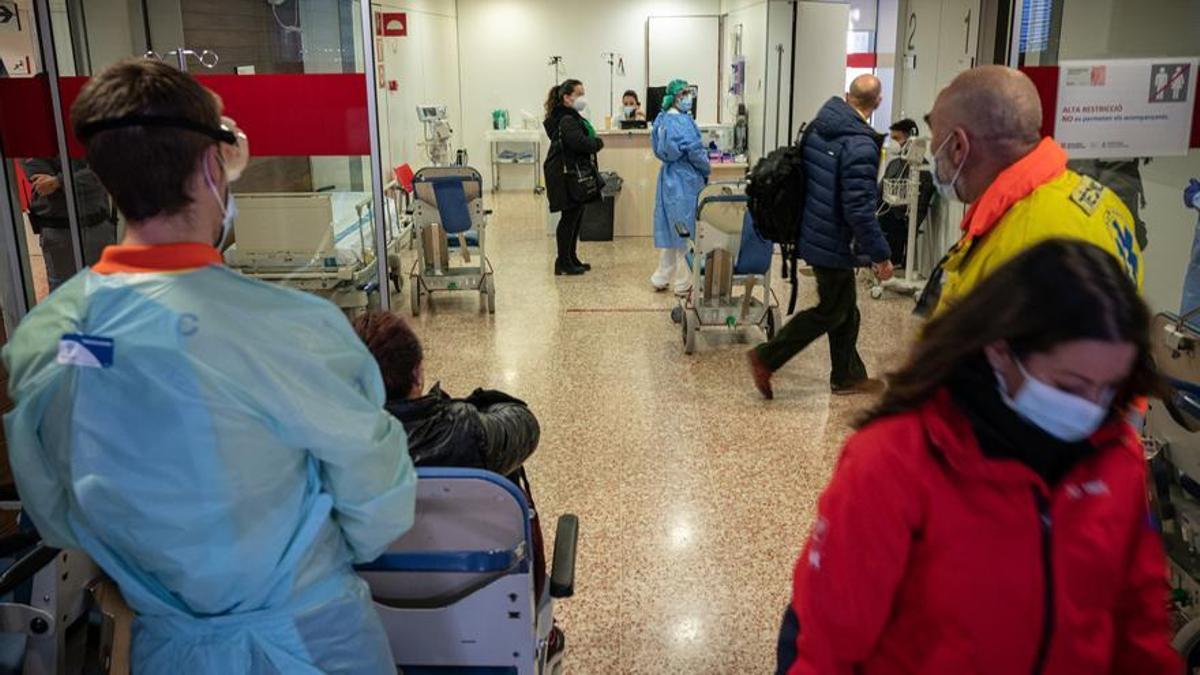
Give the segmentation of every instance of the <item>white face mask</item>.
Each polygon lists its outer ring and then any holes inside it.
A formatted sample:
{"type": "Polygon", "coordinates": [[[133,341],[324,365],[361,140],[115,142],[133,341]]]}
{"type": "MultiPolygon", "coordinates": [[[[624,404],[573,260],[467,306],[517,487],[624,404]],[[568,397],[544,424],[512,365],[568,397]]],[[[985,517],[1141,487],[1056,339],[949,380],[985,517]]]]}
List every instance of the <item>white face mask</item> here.
{"type": "Polygon", "coordinates": [[[998,387],[1005,403],[1022,418],[1059,440],[1071,443],[1085,440],[1093,435],[1104,423],[1109,415],[1114,394],[1110,389],[1104,392],[1102,405],[1066,392],[1045,383],[1029,374],[1019,360],[1014,359],[1024,378],[1023,384],[1015,397],[1010,397],[1004,379],[997,373],[998,387]]]}
{"type": "Polygon", "coordinates": [[[575,98],[573,102],[572,107],[578,112],[582,112],[586,110],[588,103],[586,97],[581,95],[575,98]]]}
{"type": "Polygon", "coordinates": [[[623,109],[624,114],[626,119],[631,119],[634,115],[636,111],[636,106],[625,105],[623,109]]]}
{"type": "MultiPolygon", "coordinates": [[[[944,199],[954,201],[964,201],[958,193],[956,185],[968,156],[964,156],[962,161],[956,168],[951,179],[947,182],[943,182],[940,174],[938,157],[953,135],[949,135],[932,154],[930,168],[933,182],[939,193],[944,199]]],[[[969,147],[967,153],[969,156],[969,147]]]]}

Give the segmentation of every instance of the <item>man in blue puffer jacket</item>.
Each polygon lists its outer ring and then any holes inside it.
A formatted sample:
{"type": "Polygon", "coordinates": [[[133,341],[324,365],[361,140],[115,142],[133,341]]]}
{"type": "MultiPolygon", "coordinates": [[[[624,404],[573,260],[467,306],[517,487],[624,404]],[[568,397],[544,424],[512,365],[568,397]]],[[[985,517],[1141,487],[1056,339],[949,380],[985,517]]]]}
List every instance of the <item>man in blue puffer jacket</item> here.
{"type": "Polygon", "coordinates": [[[813,267],[818,287],[818,305],[796,315],[769,341],[748,352],[756,387],[767,399],[774,397],[770,383],[771,374],[824,333],[829,335],[831,358],[831,387],[834,394],[877,393],[884,387],[881,382],[869,378],[857,350],[860,315],[857,307],[855,269],[858,256],[869,257],[875,273],[882,281],[892,277],[891,253],[876,216],[878,188],[877,184],[882,138],[867,121],[881,101],[881,82],[872,75],[861,75],[853,81],[845,99],[833,97],[821,108],[806,137],[803,154],[807,179],[807,192],[798,245],[799,256],[813,267]]]}

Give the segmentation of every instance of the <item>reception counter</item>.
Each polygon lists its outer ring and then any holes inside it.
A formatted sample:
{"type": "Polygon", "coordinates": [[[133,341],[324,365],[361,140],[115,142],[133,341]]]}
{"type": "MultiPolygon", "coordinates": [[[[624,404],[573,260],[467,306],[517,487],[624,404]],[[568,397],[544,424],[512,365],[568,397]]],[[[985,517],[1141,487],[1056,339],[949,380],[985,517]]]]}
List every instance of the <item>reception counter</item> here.
{"type": "MultiPolygon", "coordinates": [[[[650,237],[653,232],[653,218],[657,180],[660,163],[654,156],[651,147],[649,129],[635,130],[598,130],[597,134],[605,141],[605,147],[598,155],[600,170],[616,172],[623,180],[622,190],[615,203],[614,224],[614,236],[631,236],[650,237]]],[[[710,181],[737,180],[745,175],[747,167],[744,163],[714,163],[710,181]]]]}

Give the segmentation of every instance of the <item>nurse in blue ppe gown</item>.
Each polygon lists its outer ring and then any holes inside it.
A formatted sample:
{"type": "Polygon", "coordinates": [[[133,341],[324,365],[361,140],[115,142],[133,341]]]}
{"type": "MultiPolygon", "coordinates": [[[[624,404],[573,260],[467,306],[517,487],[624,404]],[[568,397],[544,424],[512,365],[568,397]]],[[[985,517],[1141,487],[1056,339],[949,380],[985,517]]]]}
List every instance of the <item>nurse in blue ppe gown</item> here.
{"type": "Polygon", "coordinates": [[[653,151],[662,164],[658,177],[653,231],[655,247],[661,250],[659,267],[650,279],[654,288],[661,291],[673,286],[676,293],[685,293],[691,286],[684,255],[688,241],[678,233],[676,225],[683,225],[689,233],[694,232],[697,200],[711,172],[707,151],[704,147],[699,128],[690,113],[694,104],[694,95],[684,80],[673,80],[668,87],[661,112],[654,122],[652,133],[653,151]]]}
{"type": "MultiPolygon", "coordinates": [[[[1198,219],[1196,226],[1190,260],[1186,273],[1180,312],[1181,316],[1200,308],[1200,219],[1198,219]]],[[[1185,207],[1200,211],[1200,179],[1191,178],[1188,185],[1184,191],[1183,199],[1185,207]]],[[[1200,320],[1195,320],[1191,322],[1195,325],[1200,325],[1200,320]]]]}
{"type": "MultiPolygon", "coordinates": [[[[123,244],[106,248],[99,263],[72,278],[26,317],[2,352],[16,406],[5,418],[9,454],[24,508],[49,546],[83,549],[115,580],[136,614],[132,652],[134,674],[395,673],[388,643],[364,582],[352,571],[352,563],[374,559],[413,522],[415,477],[402,425],[383,410],[385,393],[378,367],[337,306],[311,295],[254,280],[227,269],[213,243],[234,210],[228,184],[235,175],[214,103],[210,116],[160,105],[154,131],[160,139],[165,133],[212,136],[184,185],[191,202],[173,215],[163,212],[129,222],[123,244]]],[[[89,82],[79,101],[113,79],[151,81],[168,102],[202,100],[207,94],[190,77],[152,60],[121,63],[89,82]]],[[[115,154],[141,136],[141,119],[119,111],[107,129],[84,134],[91,157],[104,134],[126,134],[115,154]]],[[[96,169],[106,187],[128,164],[112,161],[96,169]]],[[[128,218],[128,194],[108,187],[128,218]]]]}

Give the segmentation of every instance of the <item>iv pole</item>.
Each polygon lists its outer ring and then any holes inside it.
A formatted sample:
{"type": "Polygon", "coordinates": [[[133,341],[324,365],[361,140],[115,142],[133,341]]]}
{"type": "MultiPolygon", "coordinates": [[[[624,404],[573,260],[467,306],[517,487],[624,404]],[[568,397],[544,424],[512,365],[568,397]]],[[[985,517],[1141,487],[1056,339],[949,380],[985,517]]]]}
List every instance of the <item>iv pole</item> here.
{"type": "Polygon", "coordinates": [[[553,84],[557,85],[562,82],[561,66],[563,61],[563,57],[559,55],[551,55],[546,65],[553,65],[555,70],[555,80],[553,84]]]}
{"type": "Polygon", "coordinates": [[[615,52],[602,52],[601,57],[609,66],[610,73],[609,82],[609,120],[613,119],[615,111],[614,107],[615,95],[614,85],[615,69],[618,63],[622,75],[624,75],[623,55],[615,52]]]}

